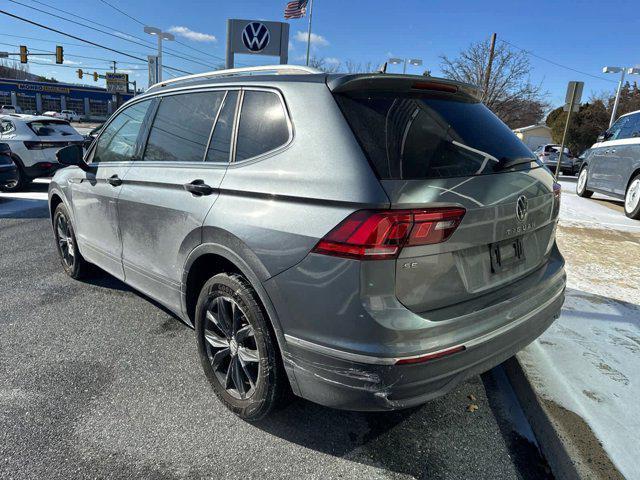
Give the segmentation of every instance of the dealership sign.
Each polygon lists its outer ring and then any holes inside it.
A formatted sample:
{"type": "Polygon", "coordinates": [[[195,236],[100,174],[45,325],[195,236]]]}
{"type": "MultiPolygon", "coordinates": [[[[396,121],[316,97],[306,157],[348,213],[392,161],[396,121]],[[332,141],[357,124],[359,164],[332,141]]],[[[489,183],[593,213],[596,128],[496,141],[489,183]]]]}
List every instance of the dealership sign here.
{"type": "Polygon", "coordinates": [[[129,81],[128,80],[128,74],[122,73],[108,72],[105,74],[106,82],[106,88],[107,92],[112,93],[127,93],[129,81]]]}
{"type": "Polygon", "coordinates": [[[227,20],[227,39],[226,68],[233,68],[235,54],[242,54],[275,56],[280,57],[280,64],[286,64],[288,60],[289,24],[281,22],[233,19],[227,20]]]}

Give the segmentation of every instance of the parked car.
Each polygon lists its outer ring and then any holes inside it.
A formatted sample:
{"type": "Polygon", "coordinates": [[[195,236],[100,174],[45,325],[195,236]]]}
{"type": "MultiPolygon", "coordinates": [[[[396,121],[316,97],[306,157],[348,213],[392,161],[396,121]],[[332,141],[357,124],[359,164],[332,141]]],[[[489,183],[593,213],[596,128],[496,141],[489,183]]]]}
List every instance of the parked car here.
{"type": "Polygon", "coordinates": [[[2,105],[0,108],[0,114],[20,114],[22,113],[22,109],[18,106],[8,105],[2,105]]]}
{"type": "Polygon", "coordinates": [[[18,191],[35,178],[51,176],[56,170],[62,167],[56,160],[55,154],[58,149],[71,144],[83,145],[84,138],[65,121],[42,116],[18,115],[0,115],[0,142],[6,143],[11,147],[13,161],[16,165],[18,174],[18,180],[9,186],[4,186],[3,190],[18,191]]]}
{"type": "Polygon", "coordinates": [[[254,421],[270,412],[289,388],[297,395],[330,407],[359,410],[389,410],[414,406],[445,393],[463,380],[501,363],[539,336],[558,315],[565,295],[564,261],[554,239],[561,189],[523,143],[494,114],[477,100],[473,87],[443,79],[381,74],[327,74],[306,67],[274,66],[204,74],[166,81],[129,101],[108,120],[84,158],[77,145],[59,150],[59,162],[72,167],[57,171],[49,187],[49,203],[55,241],[64,271],[73,278],[82,278],[91,262],[164,305],[195,329],[201,364],[219,400],[242,418],[254,421]],[[264,75],[266,68],[281,75],[264,75]]]}
{"type": "Polygon", "coordinates": [[[80,115],[75,112],[76,111],[70,110],[62,110],[60,114],[59,113],[59,118],[62,118],[70,122],[76,122],[80,121],[80,115]]]}
{"type": "Polygon", "coordinates": [[[100,124],[92,129],[88,133],[84,135],[84,142],[83,144],[85,149],[88,149],[91,145],[91,144],[95,139],[100,131],[103,125],[104,124],[100,124]]]}
{"type": "MultiPolygon", "coordinates": [[[[534,152],[545,166],[555,173],[557,166],[558,156],[562,145],[552,144],[548,144],[538,147],[534,152]]],[[[578,168],[579,161],[577,158],[573,157],[569,149],[565,146],[561,162],[561,173],[565,175],[575,175],[579,171],[578,168]]]]}
{"type": "Polygon", "coordinates": [[[592,196],[593,192],[599,192],[625,200],[624,207],[625,213],[629,218],[640,219],[640,110],[622,116],[605,132],[599,136],[598,141],[592,146],[583,162],[578,179],[576,190],[579,196],[588,198],[592,196]]]}
{"type": "Polygon", "coordinates": [[[10,187],[18,179],[17,168],[12,159],[11,154],[11,149],[7,143],[0,143],[0,191],[6,186],[10,187]]]}

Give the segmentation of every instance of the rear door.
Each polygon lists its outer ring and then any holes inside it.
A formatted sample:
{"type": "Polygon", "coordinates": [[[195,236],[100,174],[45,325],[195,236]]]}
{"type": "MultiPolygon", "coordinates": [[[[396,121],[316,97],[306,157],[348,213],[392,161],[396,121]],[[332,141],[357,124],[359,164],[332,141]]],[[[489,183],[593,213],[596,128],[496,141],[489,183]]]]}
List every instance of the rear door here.
{"type": "MultiPolygon", "coordinates": [[[[465,212],[460,224],[448,240],[441,243],[404,247],[396,263],[396,296],[409,309],[422,312],[458,303],[513,282],[546,263],[553,245],[558,204],[555,199],[553,178],[537,161],[528,148],[489,110],[470,96],[448,86],[421,82],[419,86],[401,85],[395,93],[386,86],[384,91],[355,91],[336,95],[337,100],[369,159],[392,203],[392,208],[405,209],[463,207],[465,212]]],[[[440,222],[435,228],[449,229],[447,222],[440,222]]]]}
{"type": "Polygon", "coordinates": [[[118,204],[119,222],[122,238],[124,271],[127,282],[173,309],[180,309],[180,288],[182,272],[186,257],[192,249],[201,243],[201,228],[204,218],[217,199],[220,185],[229,162],[231,140],[238,96],[238,90],[206,90],[168,94],[159,97],[143,154],[127,172],[118,204]]]}

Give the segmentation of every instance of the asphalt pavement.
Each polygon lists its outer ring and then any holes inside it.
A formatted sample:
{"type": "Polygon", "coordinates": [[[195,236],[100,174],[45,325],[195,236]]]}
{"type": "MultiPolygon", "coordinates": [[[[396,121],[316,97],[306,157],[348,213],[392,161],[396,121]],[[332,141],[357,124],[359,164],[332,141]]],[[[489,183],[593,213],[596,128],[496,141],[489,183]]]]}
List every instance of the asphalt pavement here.
{"type": "Polygon", "coordinates": [[[415,409],[389,413],[355,413],[329,409],[298,399],[260,424],[245,423],[226,410],[217,400],[207,382],[196,357],[196,344],[193,331],[164,309],[107,274],[97,271],[88,281],[75,281],[65,276],[56,256],[44,196],[46,184],[33,184],[31,198],[0,197],[0,478],[125,478],[148,479],[209,478],[375,479],[400,478],[459,478],[526,479],[551,477],[524,431],[528,429],[500,369],[472,379],[445,396],[415,409]],[[479,409],[467,411],[472,403],[479,409]]]}

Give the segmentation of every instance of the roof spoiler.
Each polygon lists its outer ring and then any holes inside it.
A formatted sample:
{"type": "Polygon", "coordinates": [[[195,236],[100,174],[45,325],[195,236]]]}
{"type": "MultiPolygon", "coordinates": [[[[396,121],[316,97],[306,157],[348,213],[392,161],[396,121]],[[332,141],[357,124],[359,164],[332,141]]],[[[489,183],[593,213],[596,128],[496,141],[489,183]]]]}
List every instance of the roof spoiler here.
{"type": "Polygon", "coordinates": [[[441,78],[433,77],[409,75],[394,75],[379,73],[371,73],[369,74],[360,74],[331,76],[327,77],[327,84],[330,90],[335,93],[343,93],[366,90],[414,92],[425,91],[465,96],[480,100],[480,89],[472,85],[441,78]]]}

